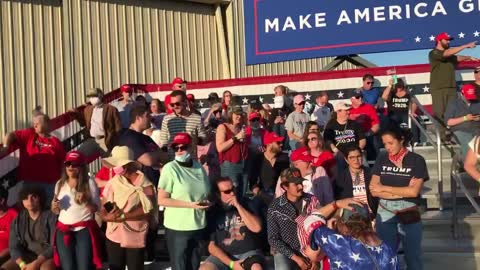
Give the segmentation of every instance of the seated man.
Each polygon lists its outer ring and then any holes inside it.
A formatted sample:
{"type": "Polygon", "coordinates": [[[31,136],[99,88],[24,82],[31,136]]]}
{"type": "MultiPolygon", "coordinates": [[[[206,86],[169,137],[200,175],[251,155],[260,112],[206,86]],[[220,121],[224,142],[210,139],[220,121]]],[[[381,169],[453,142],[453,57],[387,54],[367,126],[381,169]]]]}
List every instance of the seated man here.
{"type": "Polygon", "coordinates": [[[315,263],[312,268],[312,263],[306,256],[307,253],[305,243],[308,243],[307,235],[298,229],[298,224],[302,224],[305,217],[318,207],[318,200],[312,195],[303,192],[303,183],[305,180],[298,169],[287,169],[281,173],[281,186],[286,192],[272,202],[268,210],[267,220],[268,226],[268,241],[271,247],[274,258],[275,270],[307,269],[317,269],[315,263]]]}
{"type": "Polygon", "coordinates": [[[208,226],[210,235],[210,241],[208,248],[210,254],[205,263],[201,265],[200,269],[203,270],[253,269],[258,270],[262,269],[263,259],[261,250],[262,246],[258,238],[258,234],[262,228],[260,219],[249,210],[246,203],[237,201],[232,180],[227,177],[221,177],[216,181],[217,189],[217,204],[209,210],[208,226]]]}
{"type": "Polygon", "coordinates": [[[53,236],[57,219],[55,215],[49,210],[44,210],[46,201],[43,190],[37,187],[32,187],[26,186],[21,191],[19,195],[19,199],[23,208],[11,224],[9,248],[11,259],[2,265],[0,269],[9,270],[21,270],[25,269],[34,270],[54,270],[55,266],[53,259],[53,236]]]}
{"type": "Polygon", "coordinates": [[[477,97],[475,91],[475,86],[471,84],[465,84],[461,90],[461,94],[458,94],[457,98],[448,104],[445,114],[445,121],[460,143],[462,155],[462,160],[464,159],[468,150],[468,144],[476,135],[480,135],[480,103],[478,103],[477,97]]]}

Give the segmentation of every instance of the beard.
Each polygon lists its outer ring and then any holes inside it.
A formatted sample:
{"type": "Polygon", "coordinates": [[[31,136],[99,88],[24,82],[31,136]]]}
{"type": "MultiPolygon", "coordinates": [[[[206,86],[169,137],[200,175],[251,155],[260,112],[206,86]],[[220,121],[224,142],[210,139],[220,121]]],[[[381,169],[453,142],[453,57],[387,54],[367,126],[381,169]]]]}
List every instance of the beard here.
{"type": "Polygon", "coordinates": [[[446,49],[444,50],[449,49],[450,45],[449,47],[449,44],[445,43],[442,42],[441,44],[443,49],[446,49]]]}

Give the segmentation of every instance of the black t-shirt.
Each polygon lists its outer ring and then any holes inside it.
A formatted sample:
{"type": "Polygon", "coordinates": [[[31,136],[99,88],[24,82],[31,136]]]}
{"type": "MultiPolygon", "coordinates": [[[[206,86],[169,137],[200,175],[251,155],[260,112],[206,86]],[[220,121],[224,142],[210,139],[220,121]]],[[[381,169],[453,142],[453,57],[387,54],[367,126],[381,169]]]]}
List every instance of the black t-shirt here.
{"type": "Polygon", "coordinates": [[[277,156],[273,168],[270,163],[263,154],[262,157],[259,170],[254,170],[259,172],[259,185],[265,189],[270,189],[274,192],[277,182],[278,178],[283,170],[289,168],[290,164],[288,154],[284,153],[281,153],[277,156]]]}
{"type": "MultiPolygon", "coordinates": [[[[402,168],[400,168],[395,165],[388,159],[388,156],[385,152],[379,155],[372,170],[372,175],[376,175],[380,177],[381,184],[383,185],[395,187],[407,187],[413,177],[421,178],[425,181],[429,181],[429,176],[425,160],[422,156],[412,152],[408,152],[404,158],[402,164],[402,168]]],[[[418,198],[404,198],[400,200],[409,201],[418,204],[420,195],[418,198]]]]}
{"type": "Polygon", "coordinates": [[[329,143],[333,143],[339,150],[343,152],[350,147],[358,146],[360,140],[365,138],[365,135],[361,126],[356,122],[349,119],[346,124],[342,125],[335,120],[331,120],[325,127],[324,136],[325,141],[329,143]]]}
{"type": "Polygon", "coordinates": [[[408,113],[409,105],[411,97],[408,93],[402,97],[397,96],[397,93],[391,93],[387,102],[388,106],[388,110],[389,114],[391,114],[402,113],[400,114],[408,113]]]}
{"type": "MultiPolygon", "coordinates": [[[[130,129],[126,129],[121,135],[119,139],[119,146],[128,146],[134,153],[134,159],[136,160],[145,153],[158,151],[159,149],[158,145],[148,136],[130,129]]],[[[142,171],[147,178],[156,186],[159,180],[160,175],[159,170],[148,166],[142,166],[142,171]]]]}
{"type": "MultiPolygon", "coordinates": [[[[210,234],[210,241],[212,241],[226,253],[230,256],[242,254],[250,251],[259,249],[262,247],[260,241],[260,235],[252,232],[248,229],[239,214],[236,208],[233,208],[229,210],[225,210],[222,206],[217,206],[210,208],[207,215],[208,219],[208,230],[210,234]]],[[[246,200],[240,203],[250,213],[259,217],[260,215],[253,211],[255,208],[250,200],[246,200]]]]}

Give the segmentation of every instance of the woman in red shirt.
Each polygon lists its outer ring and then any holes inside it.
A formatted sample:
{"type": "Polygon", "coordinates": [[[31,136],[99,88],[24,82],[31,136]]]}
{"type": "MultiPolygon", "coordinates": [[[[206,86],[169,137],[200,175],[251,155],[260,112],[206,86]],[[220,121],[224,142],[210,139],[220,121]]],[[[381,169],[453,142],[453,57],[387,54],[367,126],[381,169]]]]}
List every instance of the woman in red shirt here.
{"type": "Polygon", "coordinates": [[[246,161],[248,157],[248,141],[246,135],[244,113],[240,106],[232,106],[228,116],[227,123],[218,126],[216,134],[216,145],[219,156],[219,160],[222,177],[229,177],[233,182],[237,193],[240,197],[244,195],[248,188],[248,179],[246,169],[246,161]]]}
{"type": "Polygon", "coordinates": [[[336,163],[335,158],[331,152],[325,149],[325,143],[323,138],[317,128],[317,132],[310,132],[305,134],[303,143],[305,144],[304,148],[309,152],[313,159],[312,166],[317,167],[322,166],[326,171],[330,179],[334,178],[336,170],[336,163]]]}

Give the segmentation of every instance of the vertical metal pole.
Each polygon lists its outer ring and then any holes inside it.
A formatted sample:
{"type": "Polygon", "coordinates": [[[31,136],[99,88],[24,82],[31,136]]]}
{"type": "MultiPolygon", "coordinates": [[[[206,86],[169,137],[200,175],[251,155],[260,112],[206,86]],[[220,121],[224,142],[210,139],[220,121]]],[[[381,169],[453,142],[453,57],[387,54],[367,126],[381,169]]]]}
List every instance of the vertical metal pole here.
{"type": "MultiPolygon", "coordinates": [[[[457,197],[456,190],[457,186],[456,185],[456,180],[454,176],[454,171],[453,168],[450,173],[451,186],[451,190],[452,198],[451,197],[452,203],[452,233],[453,239],[457,240],[457,214],[456,195],[457,197]]],[[[452,164],[452,168],[456,165],[457,164],[452,164]]],[[[456,160],[453,161],[456,162],[456,160]]]]}
{"type": "Polygon", "coordinates": [[[443,183],[442,162],[442,145],[439,128],[436,129],[437,141],[437,160],[438,162],[437,166],[438,170],[438,196],[439,210],[443,212],[443,183]]]}

